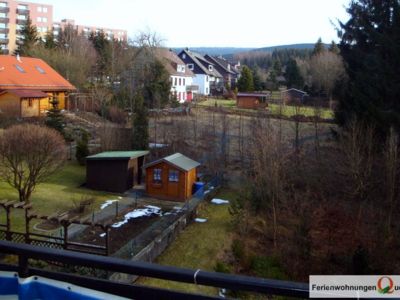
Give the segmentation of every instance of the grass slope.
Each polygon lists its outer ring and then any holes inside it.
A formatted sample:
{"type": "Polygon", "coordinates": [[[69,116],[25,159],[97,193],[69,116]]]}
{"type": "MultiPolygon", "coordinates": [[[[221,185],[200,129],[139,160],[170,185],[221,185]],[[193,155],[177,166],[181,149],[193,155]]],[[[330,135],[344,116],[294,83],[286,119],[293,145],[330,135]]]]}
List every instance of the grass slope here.
{"type": "MultiPolygon", "coordinates": [[[[155,262],[162,265],[166,265],[186,268],[213,271],[219,257],[223,255],[224,251],[231,248],[232,234],[231,218],[228,205],[216,205],[204,203],[199,211],[199,218],[206,218],[209,220],[205,223],[193,223],[188,226],[155,262]]],[[[195,293],[199,293],[211,295],[215,295],[219,292],[216,288],[208,287],[149,278],[140,278],[138,282],[142,284],[162,288],[178,290],[195,293]]],[[[236,195],[232,192],[224,190],[218,193],[216,197],[224,199],[233,199],[236,195]]]]}
{"type": "MultiPolygon", "coordinates": [[[[94,208],[98,208],[105,200],[111,197],[103,192],[98,192],[80,187],[85,181],[85,167],[81,166],[76,163],[68,162],[64,167],[45,182],[37,186],[36,190],[31,197],[31,201],[34,210],[41,214],[48,215],[57,212],[62,212],[74,207],[74,201],[77,202],[88,197],[94,198],[94,208]]],[[[18,200],[18,192],[6,183],[0,181],[0,200],[6,199],[9,200],[18,200]]],[[[24,229],[24,219],[22,210],[14,209],[12,212],[12,230],[16,231],[20,231],[24,229]]],[[[4,224],[5,217],[5,213],[1,211],[0,216],[0,221],[4,224]]]]}

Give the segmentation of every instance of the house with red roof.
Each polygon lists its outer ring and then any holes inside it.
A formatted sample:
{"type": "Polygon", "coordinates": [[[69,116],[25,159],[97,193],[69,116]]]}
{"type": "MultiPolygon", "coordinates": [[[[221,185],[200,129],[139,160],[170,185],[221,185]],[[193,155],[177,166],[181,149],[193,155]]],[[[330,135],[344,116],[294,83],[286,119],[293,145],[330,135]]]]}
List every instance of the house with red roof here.
{"type": "Polygon", "coordinates": [[[58,109],[65,109],[68,96],[69,93],[76,91],[76,88],[46,63],[42,60],[37,58],[13,56],[9,55],[0,55],[0,111],[5,114],[13,116],[24,117],[32,117],[43,116],[52,106],[51,101],[58,99],[58,109]]]}

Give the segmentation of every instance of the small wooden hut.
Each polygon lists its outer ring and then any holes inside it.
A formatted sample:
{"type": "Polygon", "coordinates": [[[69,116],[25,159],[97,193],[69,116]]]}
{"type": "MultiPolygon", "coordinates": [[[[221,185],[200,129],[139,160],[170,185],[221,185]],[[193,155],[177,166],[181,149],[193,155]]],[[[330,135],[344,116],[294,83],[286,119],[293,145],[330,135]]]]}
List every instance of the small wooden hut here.
{"type": "Polygon", "coordinates": [[[190,198],[193,193],[193,185],[196,181],[197,177],[197,167],[201,164],[179,153],[175,154],[171,155],[150,163],[145,166],[146,172],[146,191],[147,195],[163,199],[175,201],[184,201],[190,198]]]}
{"type": "Polygon", "coordinates": [[[132,188],[134,185],[141,184],[142,172],[145,157],[150,151],[112,151],[110,152],[103,152],[86,158],[87,165],[86,174],[86,186],[91,189],[107,191],[111,192],[122,193],[132,188]]]}

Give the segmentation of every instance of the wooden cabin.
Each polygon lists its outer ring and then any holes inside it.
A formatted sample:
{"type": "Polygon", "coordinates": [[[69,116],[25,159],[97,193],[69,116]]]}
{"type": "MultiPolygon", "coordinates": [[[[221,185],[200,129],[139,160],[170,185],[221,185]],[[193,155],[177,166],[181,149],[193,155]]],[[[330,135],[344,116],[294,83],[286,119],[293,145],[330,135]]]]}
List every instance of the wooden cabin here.
{"type": "Polygon", "coordinates": [[[142,182],[142,169],[144,162],[145,156],[149,154],[149,151],[113,151],[109,152],[104,152],[86,157],[86,186],[91,189],[113,192],[122,193],[130,189],[135,185],[140,185],[142,182]]]}
{"type": "Polygon", "coordinates": [[[148,196],[175,201],[185,201],[191,197],[193,193],[193,185],[196,181],[197,177],[197,167],[201,164],[179,153],[177,153],[150,163],[145,166],[146,172],[146,192],[148,196]]]}
{"type": "Polygon", "coordinates": [[[8,55],[0,55],[0,109],[1,113],[11,116],[20,117],[33,117],[44,116],[48,110],[52,108],[51,101],[57,100],[59,109],[65,109],[67,105],[66,103],[69,93],[76,91],[76,88],[41,59],[26,57],[19,57],[8,55]]]}
{"type": "Polygon", "coordinates": [[[293,88],[290,88],[290,89],[282,91],[281,93],[281,97],[283,101],[284,104],[300,104],[304,103],[304,101],[308,96],[308,94],[304,91],[293,88]]]}
{"type": "Polygon", "coordinates": [[[267,99],[269,99],[269,94],[265,93],[238,93],[236,97],[236,103],[238,108],[253,109],[265,108],[268,106],[267,99]]]}

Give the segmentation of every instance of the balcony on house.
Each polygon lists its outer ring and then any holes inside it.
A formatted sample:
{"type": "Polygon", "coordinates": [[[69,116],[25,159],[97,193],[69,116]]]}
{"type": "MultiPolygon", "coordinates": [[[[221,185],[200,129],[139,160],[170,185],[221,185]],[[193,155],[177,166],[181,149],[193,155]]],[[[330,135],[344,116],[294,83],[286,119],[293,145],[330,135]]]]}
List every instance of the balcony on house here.
{"type": "Polygon", "coordinates": [[[0,34],[9,34],[9,28],[0,28],[0,34]]]}
{"type": "Polygon", "coordinates": [[[9,13],[10,10],[9,7],[5,6],[0,6],[0,13],[9,13]]]}
{"type": "Polygon", "coordinates": [[[17,8],[16,11],[17,14],[20,15],[29,15],[29,11],[30,12],[28,8],[17,8]]]}
{"type": "Polygon", "coordinates": [[[28,22],[27,21],[26,19],[18,19],[17,17],[16,23],[19,25],[24,25],[28,22]]]}
{"type": "Polygon", "coordinates": [[[0,37],[0,44],[8,44],[9,43],[9,39],[8,38],[0,37]]]}
{"type": "Polygon", "coordinates": [[[5,23],[5,24],[9,23],[9,18],[7,17],[0,17],[0,23],[5,23]]]}

